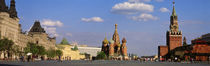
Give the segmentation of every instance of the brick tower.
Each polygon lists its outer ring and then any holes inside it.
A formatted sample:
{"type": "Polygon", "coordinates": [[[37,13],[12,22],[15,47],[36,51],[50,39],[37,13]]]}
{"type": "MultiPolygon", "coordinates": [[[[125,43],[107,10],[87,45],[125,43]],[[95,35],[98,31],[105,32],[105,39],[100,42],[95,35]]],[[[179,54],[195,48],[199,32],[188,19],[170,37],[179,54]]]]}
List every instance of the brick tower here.
{"type": "Polygon", "coordinates": [[[111,59],[114,55],[114,41],[111,39],[109,42],[109,56],[111,59]]]}
{"type": "Polygon", "coordinates": [[[127,52],[127,45],[126,47],[127,40],[124,38],[123,37],[121,48],[121,52],[123,56],[123,59],[126,60],[128,59],[127,52]]]}
{"type": "Polygon", "coordinates": [[[113,38],[112,38],[114,41],[114,46],[115,52],[116,54],[120,55],[120,40],[119,35],[117,29],[117,24],[115,24],[115,30],[113,36],[113,38]]]}
{"type": "Polygon", "coordinates": [[[168,48],[169,51],[175,49],[177,47],[182,46],[182,32],[179,30],[178,19],[175,8],[174,4],[175,6],[175,2],[173,2],[173,9],[172,14],[170,18],[170,29],[171,30],[167,31],[166,38],[167,36],[167,41],[166,39],[168,48]]]}

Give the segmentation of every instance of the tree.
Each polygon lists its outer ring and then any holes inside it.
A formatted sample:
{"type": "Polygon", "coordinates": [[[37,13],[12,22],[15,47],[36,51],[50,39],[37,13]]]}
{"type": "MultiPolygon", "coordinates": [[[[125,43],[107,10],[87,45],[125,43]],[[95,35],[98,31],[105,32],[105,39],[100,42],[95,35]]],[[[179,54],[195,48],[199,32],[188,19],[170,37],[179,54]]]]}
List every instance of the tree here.
{"type": "Polygon", "coordinates": [[[78,49],[77,45],[75,45],[74,48],[72,48],[73,51],[77,51],[78,49]]]}
{"type": "Polygon", "coordinates": [[[56,50],[56,56],[60,57],[59,58],[60,61],[61,59],[61,55],[62,57],[63,53],[61,50],[56,50]]]}
{"type": "Polygon", "coordinates": [[[53,49],[51,49],[47,51],[47,57],[52,58],[54,58],[56,55],[56,51],[53,49]]]}
{"type": "Polygon", "coordinates": [[[96,59],[100,60],[104,60],[108,58],[107,57],[106,54],[102,51],[103,52],[98,52],[97,55],[96,59]]]}
{"type": "Polygon", "coordinates": [[[21,51],[20,48],[21,47],[17,45],[13,45],[12,48],[12,52],[16,55],[20,55],[21,51]]]}
{"type": "MultiPolygon", "coordinates": [[[[52,58],[53,58],[57,56],[59,57],[63,55],[63,52],[61,50],[57,50],[51,49],[47,51],[47,57],[52,58]]],[[[60,60],[60,59],[59,58],[59,60],[60,60]]]]}
{"type": "Polygon", "coordinates": [[[42,46],[40,46],[34,43],[30,43],[30,42],[26,45],[28,46],[24,48],[25,53],[32,53],[34,55],[45,55],[46,53],[46,51],[44,47],[42,46]]]}
{"type": "Polygon", "coordinates": [[[66,38],[63,38],[60,44],[65,45],[69,45],[69,43],[66,38]]]}
{"type": "Polygon", "coordinates": [[[37,49],[40,49],[38,51],[38,55],[45,55],[46,53],[46,51],[44,47],[42,46],[37,46],[37,49]]]}
{"type": "Polygon", "coordinates": [[[62,56],[63,54],[64,53],[60,50],[56,50],[56,56],[62,56]]]}
{"type": "Polygon", "coordinates": [[[8,56],[8,58],[10,58],[12,54],[11,55],[12,51],[12,47],[14,44],[14,42],[13,41],[6,38],[2,39],[0,39],[0,51],[6,51],[6,52],[8,56]]]}

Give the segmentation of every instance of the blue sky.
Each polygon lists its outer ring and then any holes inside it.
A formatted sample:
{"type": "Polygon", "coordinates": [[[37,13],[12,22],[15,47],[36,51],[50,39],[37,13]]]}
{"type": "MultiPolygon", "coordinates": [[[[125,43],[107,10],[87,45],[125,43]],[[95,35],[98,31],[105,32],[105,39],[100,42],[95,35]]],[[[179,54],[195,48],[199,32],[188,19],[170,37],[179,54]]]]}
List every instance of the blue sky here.
{"type": "MultiPolygon", "coordinates": [[[[138,54],[139,56],[146,55],[153,55],[157,54],[157,49],[158,45],[166,45],[166,31],[169,30],[169,18],[171,13],[172,7],[172,0],[16,0],[16,6],[20,20],[20,22],[22,25],[22,29],[25,31],[29,30],[35,20],[41,21],[42,25],[47,31],[51,36],[57,36],[57,43],[59,43],[63,37],[67,38],[70,42],[77,42],[80,44],[86,44],[90,46],[101,46],[101,43],[104,38],[106,33],[107,38],[111,39],[112,35],[114,32],[114,24],[118,24],[118,30],[121,40],[124,36],[127,40],[128,52],[138,54]]],[[[210,21],[210,10],[209,6],[210,0],[175,0],[176,3],[175,6],[179,21],[179,25],[180,29],[183,33],[183,36],[186,36],[189,44],[192,39],[194,39],[204,34],[209,33],[210,25],[209,27],[210,21]]],[[[9,4],[9,0],[6,0],[8,6],[9,4]]]]}

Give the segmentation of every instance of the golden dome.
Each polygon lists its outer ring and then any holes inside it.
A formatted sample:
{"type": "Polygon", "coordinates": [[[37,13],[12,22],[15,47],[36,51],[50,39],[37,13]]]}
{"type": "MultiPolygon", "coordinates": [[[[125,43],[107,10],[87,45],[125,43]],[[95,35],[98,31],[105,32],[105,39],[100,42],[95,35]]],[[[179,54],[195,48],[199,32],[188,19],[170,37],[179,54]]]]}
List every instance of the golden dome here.
{"type": "Polygon", "coordinates": [[[103,40],[103,44],[108,44],[109,42],[105,36],[105,39],[103,40]]]}

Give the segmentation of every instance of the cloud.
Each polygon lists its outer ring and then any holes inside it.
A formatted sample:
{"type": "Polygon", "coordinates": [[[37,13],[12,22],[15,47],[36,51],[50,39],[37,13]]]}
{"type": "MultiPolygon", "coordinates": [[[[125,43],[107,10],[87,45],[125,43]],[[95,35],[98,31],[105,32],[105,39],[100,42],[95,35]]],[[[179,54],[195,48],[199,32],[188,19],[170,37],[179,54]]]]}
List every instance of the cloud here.
{"type": "Polygon", "coordinates": [[[45,19],[42,21],[42,25],[45,26],[58,27],[62,27],[63,25],[64,24],[60,21],[54,21],[49,19],[45,19]]]}
{"type": "MultiPolygon", "coordinates": [[[[151,2],[153,0],[128,0],[128,2],[151,2]]],[[[155,0],[153,1],[159,2],[163,2],[165,0],[155,0]]]]}
{"type": "Polygon", "coordinates": [[[161,9],[160,7],[160,12],[170,12],[170,10],[166,8],[162,7],[161,9]]]}
{"type": "Polygon", "coordinates": [[[49,35],[54,37],[58,37],[59,35],[56,31],[57,28],[55,27],[48,27],[44,26],[44,28],[49,35]]]}
{"type": "Polygon", "coordinates": [[[81,18],[81,21],[88,22],[103,22],[104,20],[102,18],[98,17],[93,17],[89,18],[81,18]]]}
{"type": "Polygon", "coordinates": [[[49,35],[49,36],[58,37],[59,35],[56,30],[57,30],[58,27],[62,27],[63,25],[63,23],[61,21],[57,20],[53,21],[55,20],[47,19],[43,19],[41,22],[41,24],[46,31],[49,35]]]}
{"type": "Polygon", "coordinates": [[[151,0],[128,0],[128,2],[151,2],[151,0]]]}
{"type": "Polygon", "coordinates": [[[119,3],[113,6],[111,10],[112,13],[121,14],[136,14],[140,12],[153,12],[154,8],[154,6],[149,4],[147,4],[140,2],[135,3],[129,2],[125,2],[123,3],[119,3]]]}
{"type": "Polygon", "coordinates": [[[130,18],[133,20],[136,21],[143,21],[156,20],[159,18],[157,17],[156,17],[150,14],[144,13],[138,16],[134,16],[130,18]]]}

